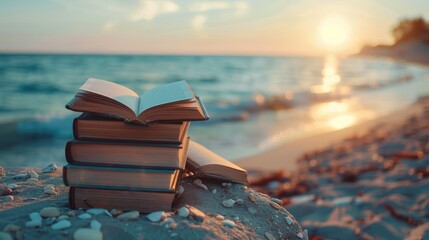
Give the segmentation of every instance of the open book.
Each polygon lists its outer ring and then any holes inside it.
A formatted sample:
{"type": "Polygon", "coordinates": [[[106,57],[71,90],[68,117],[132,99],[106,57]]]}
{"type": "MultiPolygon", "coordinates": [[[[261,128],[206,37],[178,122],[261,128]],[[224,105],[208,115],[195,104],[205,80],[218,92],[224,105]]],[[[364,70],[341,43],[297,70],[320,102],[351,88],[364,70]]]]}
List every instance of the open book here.
{"type": "Polygon", "coordinates": [[[194,95],[193,91],[185,81],[180,81],[156,87],[147,91],[140,96],[130,89],[118,84],[108,81],[90,78],[83,84],[70,102],[65,107],[74,111],[96,113],[113,116],[124,119],[125,121],[143,124],[155,121],[182,121],[205,120],[209,118],[207,113],[200,99],[194,95]]]}
{"type": "Polygon", "coordinates": [[[188,158],[186,168],[191,171],[196,175],[194,176],[205,178],[203,177],[211,178],[223,181],[230,181],[248,185],[247,174],[246,170],[236,165],[217,154],[206,148],[200,144],[190,140],[188,150],[188,158]]]}

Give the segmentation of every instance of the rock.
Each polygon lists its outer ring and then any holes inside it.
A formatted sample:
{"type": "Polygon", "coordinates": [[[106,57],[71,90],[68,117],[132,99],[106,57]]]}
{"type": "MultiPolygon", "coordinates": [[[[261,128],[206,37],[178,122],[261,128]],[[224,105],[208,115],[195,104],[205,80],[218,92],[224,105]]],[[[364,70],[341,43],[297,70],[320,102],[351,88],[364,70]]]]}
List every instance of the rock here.
{"type": "Polygon", "coordinates": [[[123,213],[118,216],[117,219],[122,220],[134,220],[138,218],[140,214],[138,211],[131,211],[129,212],[123,213]]]}
{"type": "Polygon", "coordinates": [[[208,190],[208,187],[204,184],[203,184],[202,180],[198,179],[196,179],[195,181],[194,179],[194,183],[193,181],[194,185],[195,185],[202,189],[207,190],[208,190]]]}
{"type": "Polygon", "coordinates": [[[249,193],[248,198],[250,201],[256,204],[256,200],[253,194],[251,193],[249,193]]]}
{"type": "Polygon", "coordinates": [[[5,187],[6,188],[1,188],[0,191],[0,196],[6,196],[12,194],[12,192],[13,192],[11,188],[5,187]]]}
{"type": "Polygon", "coordinates": [[[276,238],[269,232],[265,232],[265,237],[266,235],[267,239],[272,240],[276,240],[276,238]]]}
{"type": "Polygon", "coordinates": [[[60,210],[58,208],[54,207],[47,207],[43,208],[40,212],[40,215],[43,217],[58,217],[60,214],[60,210]]]}
{"type": "Polygon", "coordinates": [[[179,185],[178,191],[178,195],[179,197],[182,193],[183,195],[184,190],[185,191],[184,187],[180,186],[179,185]]]}
{"type": "Polygon", "coordinates": [[[235,206],[233,205],[237,202],[235,200],[231,199],[226,199],[228,200],[224,200],[222,203],[223,206],[229,208],[231,208],[235,206]]]}
{"type": "Polygon", "coordinates": [[[101,232],[98,230],[93,229],[89,228],[81,228],[77,230],[76,230],[74,234],[73,235],[74,240],[102,240],[103,237],[101,232]]]}
{"type": "Polygon", "coordinates": [[[13,240],[13,239],[9,233],[1,232],[0,233],[0,240],[13,240]]]}
{"type": "Polygon", "coordinates": [[[286,217],[286,220],[289,226],[290,225],[293,223],[293,219],[289,217],[286,217]]]}
{"type": "Polygon", "coordinates": [[[32,212],[34,213],[30,213],[29,216],[32,222],[33,221],[37,221],[41,222],[43,220],[41,215],[37,212],[32,212]]]}
{"type": "Polygon", "coordinates": [[[115,217],[123,213],[123,211],[115,209],[112,209],[110,212],[113,217],[115,217]]]}
{"type": "Polygon", "coordinates": [[[40,227],[42,226],[42,222],[40,221],[28,221],[30,222],[26,222],[25,226],[29,228],[40,227]]]}
{"type": "Polygon", "coordinates": [[[277,198],[271,198],[271,201],[276,203],[281,206],[283,205],[283,201],[277,198]]]}
{"type": "Polygon", "coordinates": [[[70,217],[75,217],[77,213],[78,212],[74,210],[70,210],[72,211],[67,212],[67,215],[70,217]]]}
{"type": "Polygon", "coordinates": [[[91,229],[98,230],[100,230],[102,225],[101,224],[101,223],[96,220],[92,220],[90,224],[91,229]]]}
{"type": "Polygon", "coordinates": [[[26,181],[26,182],[31,183],[36,183],[40,180],[37,178],[28,178],[26,181]]]}
{"type": "Polygon", "coordinates": [[[45,185],[44,188],[44,192],[45,194],[56,195],[58,194],[54,186],[55,185],[49,184],[47,185],[45,185]]]}
{"type": "Polygon", "coordinates": [[[14,201],[14,197],[12,195],[9,195],[5,196],[3,201],[6,202],[10,202],[14,201]]]}
{"type": "Polygon", "coordinates": [[[25,180],[29,178],[30,178],[30,174],[29,176],[26,172],[25,174],[18,174],[13,176],[13,179],[18,180],[25,180]]]}
{"type": "Polygon", "coordinates": [[[297,237],[301,239],[303,239],[304,235],[303,237],[303,234],[300,232],[296,234],[297,237]]]}
{"type": "Polygon", "coordinates": [[[230,183],[223,182],[222,185],[223,187],[229,189],[227,188],[231,188],[232,184],[230,183]]]}
{"type": "Polygon", "coordinates": [[[77,217],[80,219],[90,219],[92,216],[88,213],[84,213],[80,215],[77,217]]]}
{"type": "Polygon", "coordinates": [[[215,217],[215,219],[220,220],[221,221],[225,219],[223,215],[219,214],[218,213],[215,217]]]}
{"type": "Polygon", "coordinates": [[[45,223],[46,225],[50,226],[56,222],[56,218],[54,217],[50,218],[46,218],[45,223]]]}
{"type": "Polygon", "coordinates": [[[212,189],[211,193],[212,192],[214,194],[218,193],[217,192],[217,190],[216,189],[212,189]]]}
{"type": "Polygon", "coordinates": [[[69,216],[65,215],[62,215],[58,217],[57,220],[60,220],[69,219],[69,216]]]}
{"type": "Polygon", "coordinates": [[[244,202],[244,200],[239,198],[236,200],[236,202],[238,205],[242,205],[244,202]]]}
{"type": "Polygon", "coordinates": [[[71,223],[69,220],[62,220],[52,225],[51,228],[54,230],[58,230],[65,229],[71,227],[72,224],[71,223]]]}
{"type": "Polygon", "coordinates": [[[85,212],[95,215],[106,214],[107,209],[106,211],[106,209],[98,208],[92,208],[90,209],[89,209],[85,212]]]}
{"type": "Polygon", "coordinates": [[[173,222],[169,224],[169,229],[171,229],[172,230],[177,228],[178,224],[175,222],[173,222]]]}
{"type": "Polygon", "coordinates": [[[18,188],[18,185],[16,184],[11,183],[13,184],[8,184],[6,187],[11,189],[14,190],[18,188]]]}
{"type": "Polygon", "coordinates": [[[192,206],[188,205],[185,206],[189,209],[190,213],[190,216],[194,219],[198,221],[204,221],[205,217],[205,214],[203,212],[196,208],[192,206]]]}
{"type": "Polygon", "coordinates": [[[42,173],[50,173],[55,171],[58,167],[55,163],[53,163],[49,165],[42,170],[42,173]]]}
{"type": "Polygon", "coordinates": [[[21,228],[20,226],[13,224],[9,224],[5,226],[3,230],[4,232],[13,233],[20,230],[21,228]]]}
{"type": "Polygon", "coordinates": [[[178,211],[178,215],[182,217],[186,218],[188,217],[190,213],[189,209],[185,207],[181,207],[178,211]]]}
{"type": "Polygon", "coordinates": [[[246,210],[249,210],[247,211],[253,215],[254,215],[258,212],[257,211],[255,208],[251,207],[250,207],[246,210]]]}
{"type": "Polygon", "coordinates": [[[30,175],[30,178],[34,178],[38,179],[39,177],[39,176],[35,171],[31,171],[26,174],[30,175]]]}
{"type": "Polygon", "coordinates": [[[235,227],[236,224],[232,221],[227,219],[225,220],[223,220],[222,223],[223,225],[228,227],[231,228],[235,227]]]}
{"type": "Polygon", "coordinates": [[[151,213],[146,216],[151,222],[158,222],[162,220],[166,217],[164,211],[156,211],[151,213]]]}

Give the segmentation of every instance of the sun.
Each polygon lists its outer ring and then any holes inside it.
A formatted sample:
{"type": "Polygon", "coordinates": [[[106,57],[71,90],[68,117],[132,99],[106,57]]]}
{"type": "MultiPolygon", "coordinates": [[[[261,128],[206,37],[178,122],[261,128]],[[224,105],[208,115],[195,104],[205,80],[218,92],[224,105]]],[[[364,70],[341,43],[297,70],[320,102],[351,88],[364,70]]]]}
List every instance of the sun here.
{"type": "Polygon", "coordinates": [[[342,16],[338,15],[331,15],[323,17],[321,21],[318,26],[318,36],[321,43],[326,49],[332,51],[336,50],[340,50],[346,47],[347,43],[350,39],[351,27],[347,19],[342,16]]]}

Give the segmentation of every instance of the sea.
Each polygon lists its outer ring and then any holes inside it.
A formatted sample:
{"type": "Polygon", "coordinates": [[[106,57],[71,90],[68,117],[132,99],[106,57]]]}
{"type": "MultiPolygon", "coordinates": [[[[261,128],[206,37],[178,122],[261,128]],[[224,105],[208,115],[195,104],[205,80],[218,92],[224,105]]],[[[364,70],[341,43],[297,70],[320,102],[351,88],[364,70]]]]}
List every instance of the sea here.
{"type": "Polygon", "coordinates": [[[429,68],[388,59],[356,57],[337,57],[332,55],[320,57],[280,56],[222,56],[126,55],[47,54],[0,54],[0,165],[9,167],[18,166],[42,167],[54,162],[60,165],[65,165],[64,148],[66,142],[72,138],[72,120],[80,114],[65,109],[65,105],[89,77],[113,81],[123,85],[141,94],[156,86],[182,80],[186,80],[193,90],[203,101],[211,117],[209,121],[192,123],[189,132],[191,138],[232,161],[268,150],[282,144],[350,127],[363,122],[390,114],[413,103],[418,98],[429,94],[429,68]]]}

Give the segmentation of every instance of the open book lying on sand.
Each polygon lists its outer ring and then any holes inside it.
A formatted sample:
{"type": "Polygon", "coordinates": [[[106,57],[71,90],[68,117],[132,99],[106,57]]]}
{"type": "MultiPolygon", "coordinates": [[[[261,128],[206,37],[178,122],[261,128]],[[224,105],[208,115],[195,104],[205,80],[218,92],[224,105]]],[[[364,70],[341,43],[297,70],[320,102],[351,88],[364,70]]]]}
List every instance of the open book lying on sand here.
{"type": "Polygon", "coordinates": [[[90,78],[83,84],[70,102],[65,107],[74,111],[96,113],[106,115],[112,115],[124,119],[125,121],[145,124],[154,121],[184,121],[205,120],[209,118],[207,113],[200,99],[194,95],[193,91],[185,81],[180,81],[156,87],[147,91],[140,96],[130,89],[118,84],[108,81],[90,78]]]}
{"type": "Polygon", "coordinates": [[[206,148],[200,144],[195,142],[191,140],[189,143],[188,157],[187,161],[186,168],[194,173],[198,177],[205,178],[203,177],[215,179],[223,181],[230,181],[248,185],[247,174],[246,170],[236,165],[217,154],[206,148]]]}

